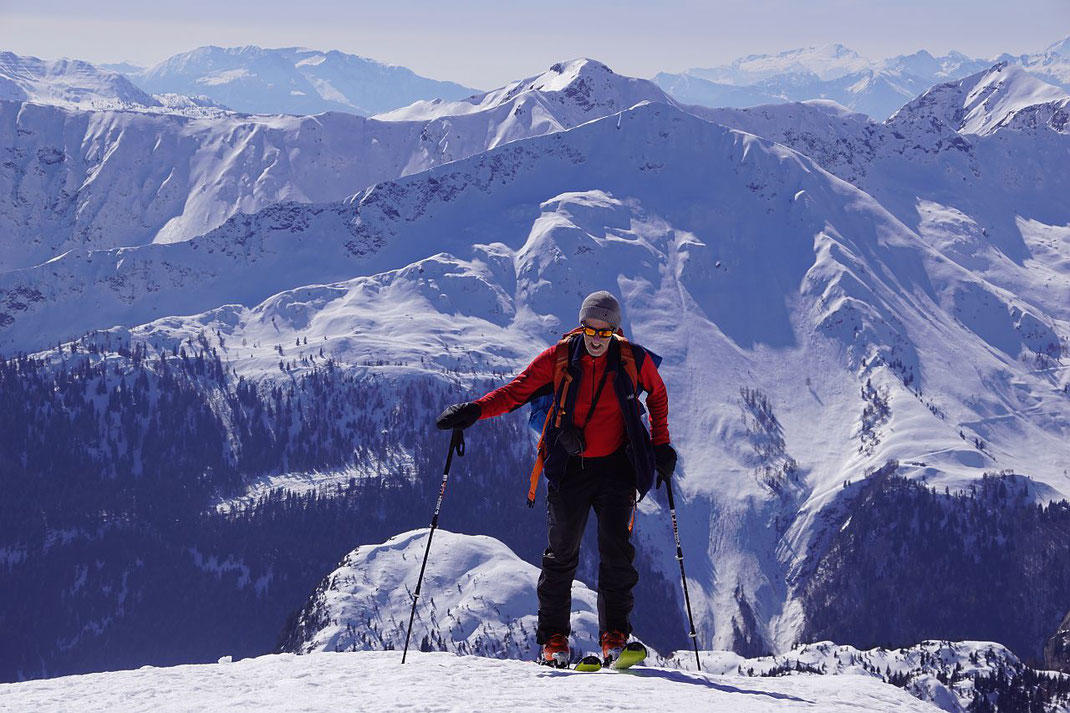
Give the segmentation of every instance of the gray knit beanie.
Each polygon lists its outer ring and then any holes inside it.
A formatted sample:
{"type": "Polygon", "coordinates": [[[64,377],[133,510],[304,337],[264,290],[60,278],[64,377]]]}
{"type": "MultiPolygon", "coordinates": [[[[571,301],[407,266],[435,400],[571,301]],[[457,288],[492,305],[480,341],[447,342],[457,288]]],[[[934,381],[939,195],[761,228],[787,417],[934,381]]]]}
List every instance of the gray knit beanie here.
{"type": "Polygon", "coordinates": [[[609,323],[614,330],[619,329],[621,322],[621,312],[619,303],[613,295],[607,291],[597,291],[586,297],[581,306],[579,316],[581,323],[589,319],[597,319],[609,323]]]}

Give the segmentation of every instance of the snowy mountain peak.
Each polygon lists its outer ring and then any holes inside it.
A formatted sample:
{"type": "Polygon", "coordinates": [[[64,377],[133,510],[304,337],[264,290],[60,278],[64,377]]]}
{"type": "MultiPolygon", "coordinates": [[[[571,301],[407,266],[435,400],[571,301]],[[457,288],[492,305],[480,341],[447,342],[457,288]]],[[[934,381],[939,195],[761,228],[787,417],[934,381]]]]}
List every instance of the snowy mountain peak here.
{"type": "MultiPolygon", "coordinates": [[[[440,529],[435,533],[433,559],[427,567],[411,641],[412,649],[439,650],[501,658],[531,658],[537,620],[538,602],[535,589],[540,570],[522,560],[500,541],[488,536],[462,535],[440,529]]],[[[290,631],[285,632],[285,650],[296,652],[402,649],[405,639],[408,616],[428,536],[427,528],[399,534],[380,544],[359,547],[346,556],[337,568],[323,579],[290,631]]],[[[598,633],[596,595],[579,581],[573,585],[572,642],[582,650],[594,651],[598,633]]]]}
{"type": "Polygon", "coordinates": [[[644,101],[675,104],[674,100],[652,81],[615,74],[606,64],[591,59],[580,58],[554,64],[544,73],[513,82],[496,90],[471,96],[459,101],[421,101],[395,111],[377,115],[376,119],[394,121],[423,121],[495,110],[508,106],[514,112],[536,111],[557,119],[562,126],[571,126],[632,107],[644,101]],[[542,107],[535,110],[533,103],[542,107]]]}
{"type": "Polygon", "coordinates": [[[606,65],[598,61],[586,58],[578,58],[569,61],[556,63],[545,72],[534,79],[527,85],[532,89],[547,91],[560,91],[575,82],[605,74],[613,74],[612,70],[606,65]]]}
{"type": "Polygon", "coordinates": [[[101,69],[87,62],[67,59],[48,61],[34,57],[20,56],[10,52],[0,52],[0,99],[58,105],[70,108],[95,109],[160,106],[160,102],[134,85],[123,75],[101,69]]]}
{"type": "Polygon", "coordinates": [[[937,85],[903,107],[888,121],[889,126],[927,125],[963,134],[987,135],[1008,124],[1016,114],[1026,109],[1050,102],[1060,102],[1068,99],[1068,94],[1060,88],[1040,80],[1018,65],[1001,61],[985,71],[976,73],[959,81],[937,85]]]}

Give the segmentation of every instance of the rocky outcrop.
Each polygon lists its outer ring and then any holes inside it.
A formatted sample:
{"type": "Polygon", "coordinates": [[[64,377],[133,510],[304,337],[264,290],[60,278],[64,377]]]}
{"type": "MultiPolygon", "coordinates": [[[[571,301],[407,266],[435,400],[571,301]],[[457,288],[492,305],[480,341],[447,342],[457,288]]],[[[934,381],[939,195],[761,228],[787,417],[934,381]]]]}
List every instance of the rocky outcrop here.
{"type": "Polygon", "coordinates": [[[1057,631],[1047,642],[1044,649],[1044,660],[1046,668],[1070,673],[1070,613],[1069,611],[1057,631]]]}

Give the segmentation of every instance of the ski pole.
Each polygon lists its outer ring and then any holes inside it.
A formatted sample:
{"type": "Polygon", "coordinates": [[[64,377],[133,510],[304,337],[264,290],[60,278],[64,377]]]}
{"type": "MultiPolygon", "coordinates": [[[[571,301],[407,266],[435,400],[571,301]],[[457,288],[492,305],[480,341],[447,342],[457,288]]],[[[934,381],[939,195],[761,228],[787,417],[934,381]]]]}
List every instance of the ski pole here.
{"type": "Polygon", "coordinates": [[[401,664],[405,664],[416,609],[434,532],[437,527],[438,518],[444,495],[453,456],[455,452],[459,457],[465,454],[465,445],[462,428],[453,429],[448,455],[445,464],[440,490],[432,518],[426,547],[415,591],[413,597],[413,601],[401,664]]]}
{"type": "Polygon", "coordinates": [[[673,531],[676,547],[676,558],[679,562],[686,608],[690,627],[689,636],[692,640],[696,657],[697,670],[701,671],[701,665],[698,650],[697,639],[688,592],[684,567],[683,556],[676,515],[671,478],[665,478],[665,481],[673,531]]]}

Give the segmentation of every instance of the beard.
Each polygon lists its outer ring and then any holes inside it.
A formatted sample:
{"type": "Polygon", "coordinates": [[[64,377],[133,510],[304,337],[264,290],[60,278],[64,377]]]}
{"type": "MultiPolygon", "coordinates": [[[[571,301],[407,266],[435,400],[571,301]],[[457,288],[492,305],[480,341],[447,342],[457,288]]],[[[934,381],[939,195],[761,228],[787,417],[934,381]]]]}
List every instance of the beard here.
{"type": "Polygon", "coordinates": [[[594,357],[598,357],[604,354],[607,350],[609,342],[608,340],[602,340],[596,345],[594,344],[592,339],[585,336],[584,339],[587,352],[594,357]]]}

